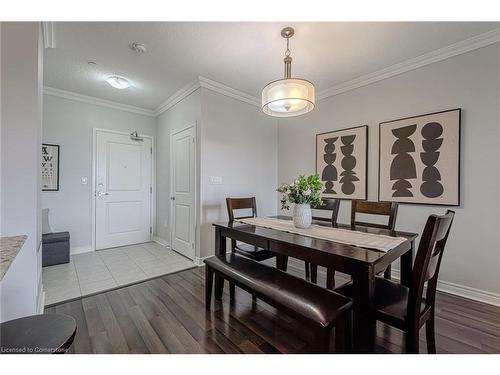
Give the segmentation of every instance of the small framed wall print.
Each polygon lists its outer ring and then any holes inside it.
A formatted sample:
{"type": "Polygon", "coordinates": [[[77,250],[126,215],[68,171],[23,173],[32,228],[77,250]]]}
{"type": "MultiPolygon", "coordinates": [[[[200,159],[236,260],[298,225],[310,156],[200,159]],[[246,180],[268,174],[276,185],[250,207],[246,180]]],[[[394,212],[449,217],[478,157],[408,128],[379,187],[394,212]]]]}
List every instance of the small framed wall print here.
{"type": "Polygon", "coordinates": [[[42,144],[41,170],[42,184],[42,191],[59,191],[59,172],[60,150],[60,145],[42,144]]]}
{"type": "Polygon", "coordinates": [[[380,123],[379,132],[379,201],[394,201],[407,203],[458,206],[460,202],[460,130],[461,108],[380,123]]]}
{"type": "Polygon", "coordinates": [[[368,141],[368,125],[332,131],[316,135],[316,171],[324,185],[324,189],[321,196],[325,198],[356,199],[361,199],[366,200],[367,196],[367,163],[368,141]]]}

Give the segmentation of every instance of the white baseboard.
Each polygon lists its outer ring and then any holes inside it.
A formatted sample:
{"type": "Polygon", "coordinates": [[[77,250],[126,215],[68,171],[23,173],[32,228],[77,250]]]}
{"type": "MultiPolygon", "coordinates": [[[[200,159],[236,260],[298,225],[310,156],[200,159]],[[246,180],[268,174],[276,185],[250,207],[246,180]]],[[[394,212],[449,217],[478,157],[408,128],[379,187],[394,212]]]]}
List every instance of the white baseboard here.
{"type": "Polygon", "coordinates": [[[166,247],[170,247],[169,242],[162,238],[157,236],[154,236],[153,239],[153,241],[161,245],[166,247]]]}
{"type": "Polygon", "coordinates": [[[89,252],[93,251],[91,246],[81,246],[77,247],[71,247],[70,252],[71,256],[72,255],[89,252]]]}
{"type": "MultiPolygon", "coordinates": [[[[469,287],[445,281],[438,281],[437,290],[446,293],[469,299],[480,302],[496,306],[500,306],[500,294],[498,294],[469,287]]],[[[399,270],[392,269],[392,277],[399,280],[400,276],[399,270]]]]}

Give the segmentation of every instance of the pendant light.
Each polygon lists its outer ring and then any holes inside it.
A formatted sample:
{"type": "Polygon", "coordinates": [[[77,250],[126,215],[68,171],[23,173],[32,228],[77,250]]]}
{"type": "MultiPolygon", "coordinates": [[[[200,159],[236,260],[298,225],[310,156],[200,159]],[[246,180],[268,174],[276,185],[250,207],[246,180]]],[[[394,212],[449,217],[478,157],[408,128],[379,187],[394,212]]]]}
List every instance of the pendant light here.
{"type": "Polygon", "coordinates": [[[292,60],[289,45],[290,38],[295,34],[293,27],[286,27],[281,32],[281,36],[287,40],[287,49],[285,53],[284,64],[284,79],[274,81],[265,86],[262,92],[262,109],[265,114],[276,117],[291,117],[301,115],[309,112],[313,110],[315,106],[315,89],[313,84],[306,80],[295,78],[291,78],[291,64],[292,60]]]}

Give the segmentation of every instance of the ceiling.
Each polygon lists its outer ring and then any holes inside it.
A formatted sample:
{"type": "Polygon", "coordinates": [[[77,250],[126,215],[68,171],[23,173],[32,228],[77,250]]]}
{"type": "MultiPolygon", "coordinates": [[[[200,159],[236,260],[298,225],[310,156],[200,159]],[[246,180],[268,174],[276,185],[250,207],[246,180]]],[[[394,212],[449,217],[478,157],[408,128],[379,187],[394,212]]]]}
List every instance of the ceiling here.
{"type": "Polygon", "coordinates": [[[55,36],[56,48],[44,50],[44,84],[51,87],[153,110],[175,92],[201,75],[256,97],[268,82],[282,77],[283,69],[282,60],[287,45],[280,35],[281,27],[292,25],[297,31],[291,40],[292,64],[292,75],[312,81],[318,92],[358,77],[404,61],[499,27],[500,23],[460,22],[393,23],[381,22],[284,23],[150,22],[69,22],[55,24],[55,36]],[[111,74],[126,76],[133,86],[125,90],[115,90],[104,81],[111,74]],[[139,54],[127,47],[134,41],[147,45],[147,53],[139,54]],[[94,61],[98,65],[89,65],[87,61],[94,61]]]}

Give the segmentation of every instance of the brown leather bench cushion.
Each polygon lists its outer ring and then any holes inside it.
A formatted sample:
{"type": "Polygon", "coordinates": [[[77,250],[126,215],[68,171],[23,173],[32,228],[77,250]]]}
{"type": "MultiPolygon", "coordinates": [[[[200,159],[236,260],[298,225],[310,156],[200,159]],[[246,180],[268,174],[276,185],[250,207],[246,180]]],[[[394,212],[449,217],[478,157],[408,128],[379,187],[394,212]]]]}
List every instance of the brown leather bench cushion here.
{"type": "Polygon", "coordinates": [[[209,267],[234,280],[236,284],[240,284],[255,292],[257,296],[265,296],[267,300],[277,308],[283,308],[317,323],[325,327],[329,327],[343,311],[352,307],[351,299],[329,290],[325,289],[277,269],[262,264],[235,254],[226,254],[222,256],[215,256],[204,260],[209,267]]]}

